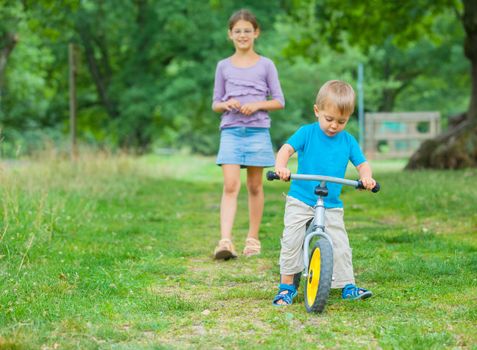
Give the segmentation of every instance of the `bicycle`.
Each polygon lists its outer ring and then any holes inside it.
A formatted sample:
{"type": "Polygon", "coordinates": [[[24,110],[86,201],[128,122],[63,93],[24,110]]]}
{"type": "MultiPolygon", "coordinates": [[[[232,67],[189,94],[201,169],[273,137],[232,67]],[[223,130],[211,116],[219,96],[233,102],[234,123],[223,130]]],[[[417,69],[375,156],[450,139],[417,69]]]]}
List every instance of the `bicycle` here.
{"type": "MultiPolygon", "coordinates": [[[[365,189],[361,181],[345,179],[334,177],[317,175],[297,174],[291,174],[290,179],[295,180],[318,181],[321,183],[315,187],[314,193],[318,196],[316,205],[314,206],[315,212],[312,220],[307,225],[303,247],[304,255],[304,271],[294,276],[294,284],[297,290],[302,276],[306,278],[304,294],[305,305],[307,312],[313,312],[322,313],[326,305],[331,288],[333,268],[333,255],[332,240],[326,232],[325,223],[325,214],[324,199],[328,194],[328,190],[325,183],[329,182],[351,186],[357,189],[365,189]],[[313,246],[310,254],[309,252],[310,244],[315,237],[319,238],[313,246]]],[[[277,180],[279,177],[275,172],[269,171],[266,176],[269,181],[277,180]]],[[[376,186],[371,190],[374,194],[380,190],[380,186],[377,182],[376,186]]]]}

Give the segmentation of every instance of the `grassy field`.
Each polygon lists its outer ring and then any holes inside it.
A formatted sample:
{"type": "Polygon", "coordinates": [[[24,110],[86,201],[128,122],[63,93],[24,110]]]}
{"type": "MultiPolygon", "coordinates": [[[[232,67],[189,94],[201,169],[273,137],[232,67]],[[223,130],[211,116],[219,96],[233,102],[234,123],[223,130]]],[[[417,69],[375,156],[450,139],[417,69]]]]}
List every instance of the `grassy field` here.
{"type": "MultiPolygon", "coordinates": [[[[477,170],[449,171],[401,172],[403,162],[375,163],[375,176],[382,184],[382,191],[376,195],[346,188],[343,195],[357,281],[374,292],[376,297],[364,302],[346,302],[333,290],[326,312],[320,315],[306,313],[301,293],[291,307],[277,308],[270,305],[278,284],[278,259],[286,183],[266,183],[266,205],[261,232],[263,255],[219,263],[211,258],[218,235],[218,214],[221,191],[221,174],[213,159],[181,156],[132,158],[95,155],[82,157],[76,164],[49,158],[12,165],[0,164],[0,349],[231,349],[477,349],[477,170]]],[[[241,252],[247,230],[246,193],[243,187],[239,200],[239,211],[234,231],[237,248],[241,252]]]]}

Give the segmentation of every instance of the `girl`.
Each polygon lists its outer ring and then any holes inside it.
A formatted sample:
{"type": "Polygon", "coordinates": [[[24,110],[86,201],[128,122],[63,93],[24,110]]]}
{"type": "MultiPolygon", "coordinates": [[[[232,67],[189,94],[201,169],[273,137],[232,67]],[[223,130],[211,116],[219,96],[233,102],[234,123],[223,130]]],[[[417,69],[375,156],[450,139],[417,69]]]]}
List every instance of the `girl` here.
{"type": "Polygon", "coordinates": [[[215,259],[228,259],[237,257],[232,240],[232,229],[237,207],[237,199],[240,188],[240,168],[247,168],[247,182],[249,213],[249,229],[243,252],[245,256],[260,254],[261,248],[258,233],[263,211],[264,199],[262,180],[263,167],[274,166],[274,155],[269,133],[270,119],[267,112],[284,108],[284,99],[275,65],[271,60],[254,52],[254,42],[258,37],[260,32],[257,20],[251,12],[242,9],[233,14],[229,20],[228,36],[235,46],[235,52],[232,56],[222,60],[218,63],[215,76],[214,92],[212,110],[222,113],[220,127],[221,131],[220,146],[216,163],[222,167],[224,182],[220,213],[221,238],[214,252],[215,259]]]}

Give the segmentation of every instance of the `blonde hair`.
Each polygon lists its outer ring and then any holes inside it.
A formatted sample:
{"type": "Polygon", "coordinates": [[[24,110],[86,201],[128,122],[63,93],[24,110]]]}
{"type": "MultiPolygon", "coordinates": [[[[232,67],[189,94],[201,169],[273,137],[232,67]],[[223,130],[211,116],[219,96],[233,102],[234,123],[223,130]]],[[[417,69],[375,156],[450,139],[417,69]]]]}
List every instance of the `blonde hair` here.
{"type": "Polygon", "coordinates": [[[351,85],[343,81],[337,80],[330,80],[325,83],[320,89],[317,95],[316,100],[316,105],[319,110],[323,110],[330,105],[336,108],[340,111],[341,115],[349,116],[353,113],[355,105],[355,93],[351,85]]]}

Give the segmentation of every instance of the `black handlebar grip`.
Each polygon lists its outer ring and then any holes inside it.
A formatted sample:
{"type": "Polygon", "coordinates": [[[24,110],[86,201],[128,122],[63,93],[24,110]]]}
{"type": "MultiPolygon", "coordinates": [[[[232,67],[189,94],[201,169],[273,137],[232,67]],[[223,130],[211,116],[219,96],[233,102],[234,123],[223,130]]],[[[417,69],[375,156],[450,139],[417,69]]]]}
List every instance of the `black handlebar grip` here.
{"type": "Polygon", "coordinates": [[[376,193],[380,191],[380,185],[377,181],[375,186],[371,191],[374,193],[376,193]]]}
{"type": "MultiPolygon", "coordinates": [[[[380,185],[377,181],[375,186],[371,191],[371,192],[376,193],[380,191],[380,185]]],[[[358,186],[355,188],[360,189],[365,189],[365,188],[360,180],[358,180],[358,186]]]]}
{"type": "Polygon", "coordinates": [[[266,174],[267,180],[271,181],[275,180],[279,180],[281,178],[276,173],[272,171],[268,171],[266,174]]]}

